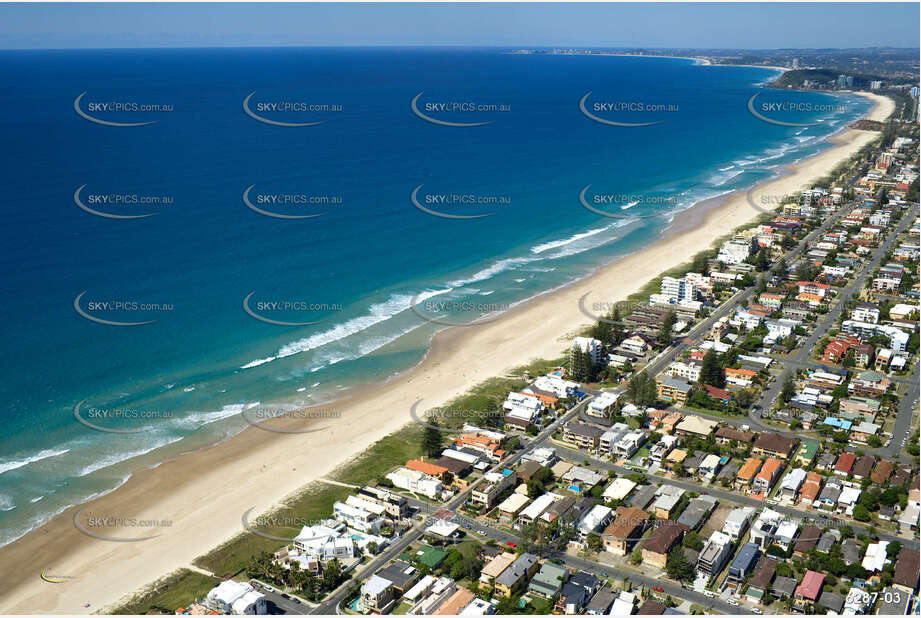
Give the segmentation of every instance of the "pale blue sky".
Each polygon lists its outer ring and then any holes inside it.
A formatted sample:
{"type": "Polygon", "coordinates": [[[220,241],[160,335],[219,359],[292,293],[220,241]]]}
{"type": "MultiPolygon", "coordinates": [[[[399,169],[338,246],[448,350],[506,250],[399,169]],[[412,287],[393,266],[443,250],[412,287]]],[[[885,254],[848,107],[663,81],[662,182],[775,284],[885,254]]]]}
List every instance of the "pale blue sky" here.
{"type": "Polygon", "coordinates": [[[787,3],[538,3],[526,4],[504,3],[325,3],[307,4],[203,3],[173,4],[133,3],[0,4],[0,48],[86,48],[115,47],[297,45],[309,46],[406,45],[667,47],[770,48],[797,47],[857,47],[880,46],[917,47],[919,43],[919,3],[787,3]]]}

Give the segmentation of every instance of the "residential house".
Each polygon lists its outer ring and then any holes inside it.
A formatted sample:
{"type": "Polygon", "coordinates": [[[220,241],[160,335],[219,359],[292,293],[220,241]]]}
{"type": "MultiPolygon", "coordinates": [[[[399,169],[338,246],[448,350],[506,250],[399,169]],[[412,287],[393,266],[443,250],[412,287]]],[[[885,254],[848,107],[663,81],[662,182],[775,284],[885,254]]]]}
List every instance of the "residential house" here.
{"type": "Polygon", "coordinates": [[[641,538],[648,516],[642,509],[631,507],[619,507],[617,511],[617,518],[602,532],[602,541],[606,550],[616,555],[624,556],[631,552],[634,545],[641,538]]]}
{"type": "Polygon", "coordinates": [[[774,457],[783,460],[787,460],[795,447],[797,443],[795,439],[786,437],[778,433],[761,433],[753,444],[752,453],[758,455],[774,457]]]}
{"type": "Polygon", "coordinates": [[[511,597],[518,589],[522,587],[523,583],[532,577],[539,567],[538,558],[535,554],[523,553],[517,557],[515,561],[507,568],[495,579],[494,586],[496,595],[507,598],[511,597]]]}
{"type": "Polygon", "coordinates": [[[665,569],[668,553],[681,541],[688,530],[687,526],[667,520],[659,521],[656,528],[643,544],[642,551],[643,563],[655,566],[661,569],[665,569]]]}

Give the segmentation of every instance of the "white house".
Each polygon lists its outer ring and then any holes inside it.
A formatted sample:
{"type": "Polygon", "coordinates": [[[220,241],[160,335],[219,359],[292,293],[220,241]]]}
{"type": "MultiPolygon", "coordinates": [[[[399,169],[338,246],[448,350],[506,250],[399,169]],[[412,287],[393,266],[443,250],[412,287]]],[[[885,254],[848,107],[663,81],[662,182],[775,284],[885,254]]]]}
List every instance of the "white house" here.
{"type": "Polygon", "coordinates": [[[245,615],[263,615],[267,614],[265,595],[255,590],[252,585],[247,582],[239,582],[231,580],[227,580],[222,582],[217,586],[209,591],[206,597],[206,605],[222,614],[245,615]]]}

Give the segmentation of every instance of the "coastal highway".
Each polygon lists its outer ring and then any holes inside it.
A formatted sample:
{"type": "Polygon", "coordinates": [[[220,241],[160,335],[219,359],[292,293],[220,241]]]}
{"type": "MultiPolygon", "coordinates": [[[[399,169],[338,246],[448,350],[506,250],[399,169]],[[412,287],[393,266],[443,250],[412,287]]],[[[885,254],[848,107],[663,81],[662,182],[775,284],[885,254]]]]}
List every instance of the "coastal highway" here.
{"type": "MultiPolygon", "coordinates": [[[[416,524],[399,539],[363,567],[357,569],[352,577],[341,585],[309,613],[316,615],[328,615],[337,613],[339,605],[347,598],[352,581],[361,581],[375,572],[401,553],[411,544],[421,538],[428,523],[424,521],[416,524]]],[[[494,470],[515,465],[526,452],[546,442],[558,427],[578,415],[591,398],[585,398],[555,421],[543,429],[533,440],[522,445],[522,448],[508,459],[492,468],[494,470]]],[[[477,486],[478,482],[472,484],[445,504],[434,507],[416,499],[413,503],[424,504],[430,508],[456,511],[465,501],[470,491],[477,486]]]]}
{"type": "MultiPolygon", "coordinates": [[[[619,466],[611,462],[595,458],[581,451],[562,447],[557,444],[552,445],[558,453],[576,461],[588,460],[593,466],[606,470],[612,470],[621,475],[642,473],[650,482],[657,484],[662,482],[679,487],[683,489],[701,494],[705,493],[722,501],[747,506],[751,506],[757,509],[768,507],[787,516],[802,519],[812,516],[816,517],[831,518],[835,514],[827,514],[821,511],[809,512],[771,503],[726,491],[720,488],[711,486],[704,486],[697,483],[683,480],[666,478],[644,471],[619,466]]],[[[917,550],[920,544],[916,541],[878,531],[871,533],[868,527],[859,522],[842,520],[842,525],[846,524],[856,531],[887,541],[898,541],[904,546],[917,550]]]]}
{"type": "MultiPolygon", "coordinates": [[[[660,373],[677,358],[683,353],[696,345],[687,341],[696,341],[707,333],[713,325],[722,317],[731,315],[736,308],[753,297],[756,289],[753,285],[740,291],[713,311],[709,316],[694,327],[680,340],[654,359],[643,368],[647,375],[654,376],[660,373]]],[[[849,211],[853,207],[853,203],[849,203],[836,212],[808,234],[782,257],[789,259],[805,250],[815,239],[823,234],[849,211]]]]}

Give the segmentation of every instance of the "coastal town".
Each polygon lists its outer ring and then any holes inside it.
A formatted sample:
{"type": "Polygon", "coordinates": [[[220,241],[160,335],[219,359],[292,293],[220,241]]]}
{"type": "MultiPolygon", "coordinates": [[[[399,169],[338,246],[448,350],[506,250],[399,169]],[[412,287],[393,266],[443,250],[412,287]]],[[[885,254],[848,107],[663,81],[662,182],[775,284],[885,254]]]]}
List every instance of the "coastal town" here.
{"type": "Polygon", "coordinates": [[[471,396],[439,409],[410,411],[419,451],[360,483],[329,482],[338,492],[324,516],[289,525],[290,537],[279,536],[269,516],[245,531],[271,540],[272,550],[253,554],[232,576],[197,564],[209,588],[175,609],[176,614],[350,614],[477,615],[502,614],[918,614],[920,500],[918,427],[919,280],[918,131],[909,136],[884,135],[883,143],[860,154],[840,173],[765,210],[755,223],[737,230],[679,270],[665,274],[640,297],[608,307],[582,306],[595,323],[571,341],[565,357],[535,373],[524,371],[512,389],[471,396]]]}

